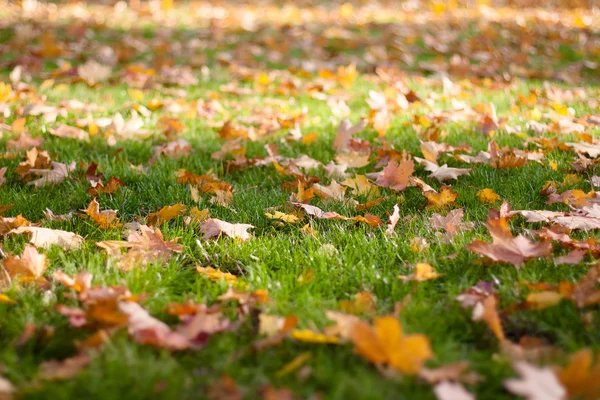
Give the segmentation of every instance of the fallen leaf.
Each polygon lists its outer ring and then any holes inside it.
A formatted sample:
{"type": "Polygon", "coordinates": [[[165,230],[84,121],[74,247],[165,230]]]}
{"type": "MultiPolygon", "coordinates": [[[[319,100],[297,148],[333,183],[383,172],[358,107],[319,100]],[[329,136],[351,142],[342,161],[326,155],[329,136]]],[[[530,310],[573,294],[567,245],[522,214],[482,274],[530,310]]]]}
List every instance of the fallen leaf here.
{"type": "Polygon", "coordinates": [[[413,274],[407,276],[399,275],[398,278],[403,281],[415,281],[419,282],[428,280],[435,279],[441,276],[442,274],[437,273],[431,265],[427,263],[417,263],[414,268],[413,274]]]}
{"type": "Polygon", "coordinates": [[[27,183],[28,185],[32,185],[36,187],[40,187],[46,185],[59,183],[65,180],[69,176],[69,172],[73,171],[76,167],[75,161],[68,165],[55,162],[51,162],[52,169],[29,169],[28,173],[37,175],[42,177],[27,183]]]}
{"type": "Polygon", "coordinates": [[[232,238],[239,239],[243,241],[248,240],[253,237],[247,230],[255,227],[253,225],[245,224],[233,224],[217,219],[212,218],[207,220],[200,225],[200,230],[204,235],[203,239],[208,239],[214,237],[219,237],[224,234],[232,238]]]}
{"type": "Polygon", "coordinates": [[[392,215],[390,215],[390,219],[387,225],[386,232],[387,236],[392,236],[394,232],[394,230],[400,218],[399,209],[398,204],[394,205],[394,206],[392,215]]]}
{"type": "Polygon", "coordinates": [[[468,175],[472,171],[471,169],[455,168],[448,167],[447,164],[440,166],[436,163],[417,157],[413,158],[425,167],[425,170],[431,172],[429,176],[430,178],[434,178],[441,182],[448,180],[456,180],[460,176],[468,175]]]}
{"type": "Polygon", "coordinates": [[[392,316],[375,317],[373,327],[362,321],[355,324],[352,330],[351,339],[355,347],[355,351],[374,364],[386,364],[407,375],[415,375],[421,370],[425,361],[433,357],[428,338],[424,335],[419,334],[405,335],[397,318],[392,316]]]}
{"type": "Polygon", "coordinates": [[[96,199],[93,199],[86,210],[83,210],[90,218],[94,220],[100,229],[112,229],[120,227],[122,225],[119,221],[117,217],[117,210],[108,210],[100,211],[100,206],[96,199]]]}
{"type": "Polygon", "coordinates": [[[512,378],[504,381],[504,385],[508,391],[513,394],[525,397],[528,400],[565,400],[567,392],[564,387],[560,383],[552,369],[546,367],[542,369],[524,361],[520,361],[513,365],[514,369],[519,373],[521,379],[512,378]]]}
{"type": "Polygon", "coordinates": [[[470,393],[459,383],[453,383],[445,381],[436,385],[433,390],[435,395],[438,400],[475,400],[475,396],[470,393]]]}
{"type": "Polygon", "coordinates": [[[148,225],[161,225],[169,221],[174,218],[184,215],[188,207],[180,203],[163,207],[157,212],[148,214],[147,219],[148,225]]]}
{"type": "Polygon", "coordinates": [[[20,234],[27,233],[31,234],[30,243],[39,248],[50,248],[53,244],[66,250],[80,249],[84,241],[82,237],[74,233],[55,229],[29,226],[23,226],[12,230],[8,234],[20,234]]]}
{"type": "Polygon", "coordinates": [[[511,233],[505,218],[500,218],[496,219],[489,219],[486,224],[493,240],[492,244],[477,239],[465,247],[469,250],[485,256],[495,261],[499,261],[511,263],[517,268],[521,266],[526,259],[533,258],[543,257],[551,253],[552,247],[549,241],[534,242],[521,235],[514,237],[511,233]]]}
{"type": "Polygon", "coordinates": [[[435,191],[425,191],[422,193],[424,197],[426,197],[428,201],[427,207],[437,209],[441,209],[446,208],[450,205],[456,205],[455,201],[458,197],[458,193],[453,191],[450,186],[445,185],[440,188],[439,193],[435,191]]]}
{"type": "Polygon", "coordinates": [[[409,184],[409,178],[414,171],[414,162],[411,160],[405,160],[399,163],[395,161],[390,161],[387,166],[383,170],[381,176],[378,177],[376,183],[380,186],[390,188],[397,191],[403,191],[409,184]]]}
{"type": "Polygon", "coordinates": [[[494,204],[501,200],[500,196],[491,189],[487,188],[485,188],[476,193],[476,195],[483,204],[494,204]]]}

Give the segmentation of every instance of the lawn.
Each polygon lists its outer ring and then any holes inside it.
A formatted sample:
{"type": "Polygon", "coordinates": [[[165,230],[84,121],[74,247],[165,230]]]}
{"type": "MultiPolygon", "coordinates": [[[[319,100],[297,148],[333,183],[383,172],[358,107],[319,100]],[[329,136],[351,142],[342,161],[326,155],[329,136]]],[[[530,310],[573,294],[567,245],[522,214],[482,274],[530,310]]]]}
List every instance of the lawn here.
{"type": "Polygon", "coordinates": [[[600,16],[597,10],[496,9],[483,5],[464,9],[444,1],[415,8],[375,4],[215,5],[194,2],[177,4],[164,0],[133,9],[121,2],[114,6],[0,2],[0,189],[2,264],[0,268],[0,399],[189,398],[230,399],[599,399],[600,362],[594,359],[600,345],[598,270],[600,214],[595,188],[600,186],[596,156],[600,157],[600,16]]]}

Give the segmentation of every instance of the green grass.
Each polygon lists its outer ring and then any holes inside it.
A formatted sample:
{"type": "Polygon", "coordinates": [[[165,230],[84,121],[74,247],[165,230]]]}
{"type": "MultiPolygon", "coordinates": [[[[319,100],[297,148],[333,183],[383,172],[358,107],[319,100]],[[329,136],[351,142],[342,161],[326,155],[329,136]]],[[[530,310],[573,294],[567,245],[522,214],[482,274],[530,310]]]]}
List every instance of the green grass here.
{"type": "MultiPolygon", "coordinates": [[[[546,205],[540,190],[547,181],[563,181],[575,154],[559,150],[546,154],[543,165],[534,162],[517,169],[499,169],[475,164],[470,176],[461,177],[451,185],[459,194],[457,204],[465,210],[465,220],[475,222],[475,230],[460,233],[451,244],[443,243],[427,222],[432,214],[419,188],[411,187],[400,193],[382,189],[388,199],[368,211],[386,220],[396,202],[400,207],[401,220],[391,238],[385,234],[385,226],[376,228],[348,221],[313,220],[316,238],[299,232],[302,224],[280,227],[264,216],[265,208],[285,206],[291,194],[280,187],[288,179],[277,174],[271,165],[223,174],[224,164],[210,157],[223,143],[202,117],[178,116],[186,127],[182,136],[193,145],[192,155],[181,158],[160,157],[145,176],[129,167],[146,163],[161,140],[158,135],[147,141],[119,143],[111,148],[98,136],[87,143],[50,136],[41,117],[27,117],[27,131],[45,138],[43,146],[56,162],[96,162],[106,177],[117,176],[127,184],[119,192],[98,197],[102,209],[116,209],[122,222],[131,222],[172,203],[195,206],[187,186],[175,184],[175,172],[182,167],[198,175],[212,169],[236,189],[230,209],[209,203],[207,195],[199,208],[208,208],[213,218],[254,225],[253,238],[245,243],[226,238],[203,241],[197,226],[186,227],[180,217],[160,227],[166,239],[179,237],[184,251],[167,263],[124,273],[95,246],[96,241],[121,239],[122,229],[100,230],[88,219],[78,218],[44,225],[78,233],[86,239],[83,249],[66,252],[54,247],[45,251],[49,260],[48,277],[59,268],[71,275],[86,269],[94,275],[94,286],[127,285],[133,294],[145,294],[142,305],[158,318],[174,325],[176,321],[164,311],[168,304],[190,301],[212,305],[228,286],[223,282],[212,282],[196,274],[195,265],[211,266],[233,273],[251,289],[267,289],[271,300],[261,310],[281,316],[298,315],[300,327],[321,329],[329,324],[324,311],[339,309],[338,303],[366,290],[375,294],[377,315],[392,314],[395,304],[409,298],[399,317],[406,331],[428,335],[436,357],[426,365],[435,367],[467,359],[485,381],[468,387],[480,399],[513,399],[503,388],[502,380],[514,375],[509,358],[501,354],[497,340],[483,322],[471,321],[471,311],[462,309],[455,296],[481,281],[497,281],[501,309],[524,300],[525,292],[516,284],[521,281],[544,282],[576,281],[588,271],[589,264],[555,266],[551,259],[529,260],[521,270],[506,264],[483,265],[479,256],[463,248],[475,238],[490,239],[484,224],[489,208],[474,195],[483,188],[491,188],[516,209],[568,210],[567,205],[546,205]],[[426,261],[444,275],[432,281],[402,283],[396,276],[409,274],[411,265],[426,261]],[[431,242],[425,252],[414,252],[408,242],[418,236],[431,242]],[[297,279],[311,269],[315,279],[303,285],[297,279]],[[559,164],[557,172],[546,164],[551,159],[559,164]],[[324,245],[333,245],[335,253],[323,251],[324,245]]],[[[258,338],[251,318],[233,332],[215,334],[202,350],[171,353],[133,342],[124,328],[115,333],[85,370],[70,380],[49,382],[36,379],[41,362],[75,355],[75,340],[83,340],[93,331],[74,328],[55,310],[56,304],[74,304],[71,291],[55,283],[49,296],[37,287],[14,285],[5,292],[16,304],[0,304],[0,373],[18,387],[22,399],[89,399],[206,398],[209,387],[224,374],[233,378],[246,398],[258,398],[264,386],[288,387],[301,398],[321,395],[328,399],[434,399],[431,386],[416,378],[388,379],[353,351],[351,344],[334,345],[310,344],[286,339],[282,344],[257,353],[249,349],[258,338]],[[303,352],[310,352],[310,375],[302,381],[295,372],[279,378],[276,372],[303,352]],[[54,327],[54,335],[15,345],[26,324],[54,327]]],[[[596,307],[581,310],[567,301],[542,311],[522,310],[502,315],[506,337],[515,342],[524,335],[538,337],[567,354],[588,346],[600,351],[600,324],[596,307]],[[593,312],[592,323],[584,323],[583,314],[593,312]]],[[[58,214],[85,209],[91,200],[81,168],[65,182],[36,189],[19,181],[13,172],[25,154],[0,160],[0,167],[8,166],[7,183],[0,188],[0,204],[15,205],[5,216],[22,215],[33,223],[42,220],[46,207],[58,214]]],[[[309,116],[301,131],[320,133],[316,144],[280,144],[287,131],[282,130],[264,140],[246,143],[248,158],[267,155],[262,145],[279,142],[282,154],[292,158],[304,153],[326,164],[335,157],[331,147],[336,126],[328,121],[333,114],[325,103],[300,94],[287,112],[291,115],[306,107],[309,116]]],[[[121,82],[92,88],[82,83],[71,83],[62,92],[52,88],[41,90],[48,105],[72,98],[104,107],[93,117],[128,114],[126,104],[134,102],[121,82]]],[[[474,84],[470,104],[494,103],[500,117],[508,117],[511,125],[525,126],[527,106],[516,113],[509,107],[518,94],[542,88],[542,82],[523,79],[506,88],[492,89],[474,84]]],[[[432,108],[422,104],[396,116],[385,138],[391,145],[420,157],[419,138],[410,123],[414,114],[428,114],[432,108]]],[[[204,98],[235,78],[228,69],[211,63],[211,78],[187,89],[186,102],[204,98]]],[[[444,124],[450,144],[468,143],[474,151],[485,150],[490,139],[475,131],[468,123],[444,124]]],[[[238,97],[220,94],[230,116],[250,115],[266,98],[287,101],[289,97],[271,94],[238,97]]],[[[370,89],[384,89],[363,73],[349,90],[353,122],[370,111],[365,100],[370,89]]],[[[316,199],[311,204],[346,215],[362,215],[344,204],[316,199]]],[[[5,236],[3,244],[5,253],[21,254],[26,237],[5,236]]],[[[500,130],[494,138],[499,144],[523,148],[523,138],[500,130]]],[[[408,84],[423,98],[442,87],[421,83],[416,75],[408,84]]],[[[599,112],[584,101],[566,101],[579,117],[599,112]]],[[[541,226],[516,217],[511,224],[515,233],[541,226]]],[[[437,189],[442,185],[426,177],[428,173],[418,166],[415,174],[437,189]]],[[[58,121],[71,124],[84,115],[71,111],[58,121]]],[[[159,109],[145,120],[151,129],[165,112],[159,109]]],[[[376,133],[369,128],[358,135],[376,143],[376,133]]],[[[10,38],[11,27],[0,31],[0,44],[10,38]]],[[[153,27],[146,27],[137,37],[153,38],[153,27]]],[[[149,89],[144,99],[170,96],[149,89]]],[[[599,87],[590,82],[585,88],[600,97],[599,87]]],[[[315,174],[327,185],[331,180],[319,169],[315,174]]],[[[591,189],[585,179],[570,188],[591,189]]],[[[442,156],[450,166],[464,166],[461,162],[442,156]]],[[[434,107],[449,108],[449,102],[439,100],[434,107]]],[[[32,84],[38,88],[43,79],[35,75],[32,84]]],[[[574,236],[600,238],[596,232],[574,236]]],[[[356,172],[372,172],[374,163],[356,172]]],[[[577,140],[573,135],[565,135],[560,141],[577,140]]],[[[582,54],[560,50],[571,58],[582,54]]],[[[108,44],[119,35],[110,31],[108,44]]],[[[2,138],[2,151],[10,134],[2,138]]],[[[10,68],[2,70],[5,82],[10,68]]],[[[100,31],[95,40],[106,40],[100,31]]],[[[4,120],[10,126],[15,115],[4,120]]],[[[548,105],[536,105],[547,112],[548,105]]],[[[141,59],[153,56],[143,52],[141,59]]]]}

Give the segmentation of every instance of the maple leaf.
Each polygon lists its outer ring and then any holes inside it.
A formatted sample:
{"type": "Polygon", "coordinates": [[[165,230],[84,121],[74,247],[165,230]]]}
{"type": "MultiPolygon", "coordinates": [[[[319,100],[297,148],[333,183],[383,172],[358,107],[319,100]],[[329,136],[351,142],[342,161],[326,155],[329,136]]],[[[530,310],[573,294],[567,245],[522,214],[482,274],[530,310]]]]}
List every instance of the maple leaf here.
{"type": "Polygon", "coordinates": [[[486,225],[492,237],[493,243],[487,243],[477,239],[465,247],[469,250],[485,256],[495,261],[499,261],[511,263],[517,268],[521,266],[526,259],[542,257],[550,254],[552,247],[550,242],[546,241],[538,242],[534,242],[521,235],[514,237],[511,233],[505,218],[499,218],[497,219],[489,219],[486,225]]]}
{"type": "Polygon", "coordinates": [[[354,196],[361,196],[363,195],[370,199],[377,197],[379,194],[379,189],[375,186],[370,183],[364,175],[357,175],[353,178],[346,178],[341,184],[350,188],[354,196]]]}
{"type": "Polygon", "coordinates": [[[290,214],[286,214],[278,211],[274,211],[274,213],[270,213],[266,212],[265,216],[270,219],[278,220],[289,223],[296,223],[300,221],[300,220],[297,215],[290,214]]]}
{"type": "Polygon", "coordinates": [[[88,216],[94,220],[100,229],[113,229],[121,226],[121,224],[118,220],[116,210],[108,210],[100,211],[100,206],[96,199],[93,199],[86,210],[83,210],[88,216]]]}
{"type": "Polygon", "coordinates": [[[336,212],[326,212],[319,208],[318,207],[306,204],[292,202],[291,204],[297,207],[302,208],[305,213],[310,216],[320,219],[329,219],[352,220],[366,223],[369,225],[375,227],[382,225],[383,223],[379,217],[369,214],[362,216],[348,217],[341,215],[336,212]]]}
{"type": "Polygon", "coordinates": [[[346,300],[340,301],[339,305],[340,309],[346,313],[358,314],[367,313],[375,313],[376,309],[376,298],[374,294],[368,291],[363,291],[354,295],[353,301],[346,300]]]}
{"type": "Polygon", "coordinates": [[[403,191],[409,184],[409,178],[414,171],[414,164],[413,160],[404,160],[398,163],[392,159],[383,170],[381,175],[377,179],[376,184],[383,187],[388,187],[397,191],[403,191]]]}
{"type": "Polygon", "coordinates": [[[190,347],[191,344],[188,338],[178,332],[174,331],[167,325],[161,321],[151,316],[146,310],[136,303],[123,301],[118,304],[118,308],[127,318],[128,334],[138,343],[173,350],[181,350],[190,347]]]}
{"type": "Polygon", "coordinates": [[[449,211],[445,217],[437,213],[435,213],[431,216],[429,221],[432,228],[435,229],[441,229],[445,230],[444,240],[450,242],[456,234],[463,230],[472,230],[475,224],[472,222],[463,222],[464,214],[464,209],[460,208],[449,211]]]}
{"type": "Polygon", "coordinates": [[[65,138],[69,138],[76,139],[82,141],[89,141],[89,133],[79,128],[63,124],[62,123],[59,127],[53,130],[50,130],[50,133],[54,136],[65,138]]]}
{"type": "Polygon", "coordinates": [[[58,246],[66,250],[79,249],[84,241],[82,237],[74,233],[61,230],[47,228],[28,226],[21,226],[10,231],[9,234],[20,234],[27,233],[31,234],[30,243],[39,248],[48,248],[54,245],[58,246]]]}
{"type": "Polygon", "coordinates": [[[394,231],[395,228],[400,218],[399,209],[398,204],[394,205],[394,206],[392,215],[390,215],[390,219],[387,226],[386,230],[386,234],[389,236],[393,235],[394,231]]]}
{"type": "Polygon", "coordinates": [[[148,162],[150,165],[154,164],[159,157],[163,155],[170,158],[189,156],[192,149],[190,144],[185,140],[181,138],[175,141],[171,141],[159,146],[154,148],[154,154],[148,162]]]}
{"type": "Polygon", "coordinates": [[[194,224],[198,224],[206,220],[210,217],[210,210],[206,209],[201,210],[196,207],[193,207],[190,211],[188,216],[184,218],[184,223],[187,225],[194,224]]]}
{"type": "Polygon", "coordinates": [[[569,394],[569,398],[588,400],[594,400],[600,398],[600,364],[596,361],[594,364],[594,355],[590,349],[585,348],[570,356],[568,364],[563,368],[557,368],[556,371],[558,378],[569,394]]]}
{"type": "Polygon", "coordinates": [[[52,164],[52,169],[29,169],[28,173],[33,174],[41,176],[41,178],[27,183],[28,185],[32,185],[36,187],[40,187],[46,185],[59,183],[66,179],[71,171],[73,171],[76,167],[75,161],[68,165],[52,161],[51,166],[52,164]]]}
{"type": "Polygon", "coordinates": [[[448,180],[456,179],[460,176],[467,175],[472,171],[471,169],[455,168],[448,167],[447,164],[440,166],[433,162],[417,157],[413,157],[416,161],[425,166],[425,170],[431,172],[429,176],[430,178],[434,178],[441,182],[448,180]]]}
{"type": "Polygon", "coordinates": [[[81,353],[75,356],[58,361],[54,360],[42,362],[40,365],[40,370],[39,374],[42,379],[51,381],[71,379],[78,375],[84,368],[88,366],[91,361],[90,356],[85,353],[81,353]]]}
{"type": "Polygon", "coordinates": [[[248,240],[253,237],[247,230],[255,227],[249,224],[232,224],[215,218],[211,218],[203,222],[200,226],[200,230],[204,235],[203,239],[208,239],[214,237],[219,237],[224,234],[230,237],[239,239],[243,241],[248,240]]]}
{"type": "Polygon", "coordinates": [[[72,277],[68,275],[61,270],[59,270],[53,273],[52,278],[65,286],[74,290],[79,293],[84,292],[90,288],[92,283],[93,275],[87,271],[83,271],[79,273],[72,277]]]}
{"type": "Polygon", "coordinates": [[[138,266],[144,266],[150,263],[156,263],[163,264],[169,261],[174,253],[179,253],[183,250],[182,246],[177,244],[177,238],[169,241],[165,241],[159,228],[154,228],[144,225],[140,225],[137,229],[130,232],[126,241],[105,241],[97,242],[96,245],[104,249],[108,255],[117,259],[119,268],[126,270],[130,270],[138,266]],[[129,249],[124,257],[122,254],[121,249],[129,249]]]}
{"type": "Polygon", "coordinates": [[[422,192],[423,196],[427,198],[428,202],[427,207],[437,209],[442,209],[448,207],[448,205],[453,205],[457,204],[454,201],[458,198],[458,193],[453,191],[452,190],[451,186],[445,185],[440,188],[439,193],[434,190],[426,191],[422,192]]]}
{"type": "Polygon", "coordinates": [[[499,195],[489,188],[485,188],[476,193],[476,196],[480,199],[481,203],[488,204],[494,204],[500,200],[501,199],[499,195]]]}
{"type": "Polygon", "coordinates": [[[196,266],[196,269],[199,274],[214,282],[224,281],[230,284],[237,282],[237,277],[230,273],[226,272],[222,272],[221,270],[210,267],[206,267],[196,266]]]}
{"type": "Polygon", "coordinates": [[[105,185],[100,182],[92,182],[92,187],[87,190],[87,193],[91,194],[92,196],[96,196],[100,193],[110,194],[116,192],[120,188],[126,186],[122,180],[114,176],[109,179],[105,185]]]}
{"type": "Polygon", "coordinates": [[[47,262],[46,255],[38,252],[35,246],[31,245],[26,245],[20,257],[7,257],[4,261],[3,265],[9,276],[13,279],[17,277],[22,282],[45,282],[43,275],[47,267],[47,262]]]}
{"type": "Polygon", "coordinates": [[[180,203],[163,207],[157,212],[148,214],[147,221],[149,225],[159,225],[169,221],[174,218],[184,215],[188,207],[180,203]]]}
{"type": "Polygon", "coordinates": [[[566,143],[564,144],[574,149],[576,152],[589,155],[592,158],[598,158],[600,155],[600,143],[596,142],[590,143],[582,141],[583,142],[572,143],[574,142],[566,143]]]}
{"type": "Polygon", "coordinates": [[[440,367],[431,369],[423,368],[419,373],[419,377],[432,384],[436,384],[449,381],[454,381],[475,384],[479,383],[483,378],[478,374],[476,372],[468,371],[469,365],[469,361],[460,361],[450,364],[444,365],[440,367]]]}
{"type": "Polygon", "coordinates": [[[441,276],[442,274],[437,273],[431,265],[427,263],[417,263],[414,268],[413,274],[407,276],[401,275],[398,276],[399,279],[405,282],[408,281],[416,281],[418,282],[428,280],[435,279],[441,276]]]}
{"type": "Polygon", "coordinates": [[[101,64],[93,60],[88,60],[85,64],[81,64],[77,69],[78,74],[88,85],[93,86],[102,81],[107,80],[110,76],[112,72],[112,68],[109,66],[101,64]]]}
{"type": "Polygon", "coordinates": [[[419,334],[405,335],[397,318],[393,316],[375,317],[373,327],[362,321],[353,325],[351,340],[355,347],[355,351],[374,364],[386,364],[408,375],[415,375],[423,366],[424,362],[433,356],[428,339],[425,335],[419,334]]]}
{"type": "Polygon", "coordinates": [[[567,394],[565,389],[560,383],[552,369],[548,368],[540,368],[524,361],[520,361],[515,363],[513,367],[520,375],[521,379],[512,378],[504,381],[504,385],[508,391],[516,395],[522,396],[529,400],[565,400],[567,394]]]}
{"type": "Polygon", "coordinates": [[[437,400],[475,400],[475,396],[470,393],[459,383],[453,383],[445,381],[436,385],[433,390],[437,400]]]}
{"type": "Polygon", "coordinates": [[[346,187],[333,180],[329,186],[325,186],[318,184],[314,184],[312,187],[313,192],[322,199],[331,199],[342,202],[347,201],[346,196],[345,198],[346,187]]]}

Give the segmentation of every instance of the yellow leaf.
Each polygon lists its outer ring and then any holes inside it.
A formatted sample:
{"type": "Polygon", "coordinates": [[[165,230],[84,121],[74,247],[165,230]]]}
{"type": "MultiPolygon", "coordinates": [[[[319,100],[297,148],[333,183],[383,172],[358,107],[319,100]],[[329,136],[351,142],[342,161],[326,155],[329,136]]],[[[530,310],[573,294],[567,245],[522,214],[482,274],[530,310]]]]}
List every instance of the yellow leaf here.
{"type": "Polygon", "coordinates": [[[452,187],[445,185],[440,189],[440,192],[430,191],[423,192],[423,195],[427,198],[428,202],[427,207],[436,209],[445,208],[449,205],[454,205],[454,201],[458,198],[458,193],[452,191],[452,187]]]}
{"type": "Polygon", "coordinates": [[[558,165],[557,163],[553,161],[549,161],[549,166],[552,170],[557,171],[558,169],[558,165]]]}
{"type": "Polygon", "coordinates": [[[556,103],[552,103],[551,105],[552,107],[559,115],[563,116],[567,116],[569,115],[569,111],[568,108],[564,105],[556,103]]]}
{"type": "Polygon", "coordinates": [[[291,332],[291,337],[296,340],[303,342],[315,343],[334,344],[338,344],[340,341],[337,336],[326,335],[321,333],[306,329],[302,330],[296,329],[291,332]]]}
{"type": "Polygon", "coordinates": [[[265,213],[265,216],[270,219],[280,220],[289,223],[297,223],[300,219],[295,215],[282,213],[278,211],[273,212],[275,213],[265,213]]]}
{"type": "Polygon", "coordinates": [[[15,304],[16,302],[12,299],[7,296],[8,295],[2,294],[0,292],[0,303],[11,304],[15,304]]]}
{"type": "Polygon", "coordinates": [[[554,306],[560,302],[563,297],[560,293],[551,291],[544,291],[542,292],[535,292],[529,293],[526,299],[527,304],[529,308],[536,309],[542,309],[554,306]]]}
{"type": "Polygon", "coordinates": [[[198,223],[202,222],[206,220],[210,217],[210,210],[206,209],[201,210],[196,207],[193,207],[190,211],[190,215],[192,222],[198,223]]]}
{"type": "Polygon", "coordinates": [[[25,117],[14,120],[12,123],[12,129],[13,133],[21,133],[25,131],[25,126],[27,119],[25,117]]]}
{"type": "Polygon", "coordinates": [[[130,88],[129,87],[128,92],[129,96],[133,99],[139,102],[143,101],[144,97],[144,92],[138,89],[130,88]]]}
{"type": "Polygon", "coordinates": [[[157,212],[148,214],[147,220],[149,225],[153,225],[162,224],[171,220],[172,219],[183,215],[188,207],[178,202],[177,204],[166,206],[162,208],[157,212]]]}
{"type": "Polygon", "coordinates": [[[309,360],[310,360],[312,356],[310,352],[303,352],[293,360],[280,369],[276,374],[276,377],[280,378],[294,371],[299,368],[309,360]]]}
{"type": "Polygon", "coordinates": [[[499,195],[492,190],[494,189],[486,188],[481,190],[476,194],[476,195],[482,203],[487,204],[494,204],[500,200],[501,199],[499,195]]]}
{"type": "Polygon", "coordinates": [[[196,269],[199,274],[203,276],[212,281],[217,282],[223,280],[228,283],[233,283],[237,281],[237,277],[233,274],[216,269],[212,267],[205,267],[197,266],[196,269]]]}
{"type": "Polygon", "coordinates": [[[393,316],[376,317],[373,328],[362,321],[354,324],[351,335],[351,339],[355,346],[355,351],[370,361],[376,364],[387,364],[401,372],[408,375],[414,375],[421,370],[425,361],[433,356],[428,338],[424,335],[419,334],[409,335],[404,335],[403,330],[397,318],[393,316]]]}

